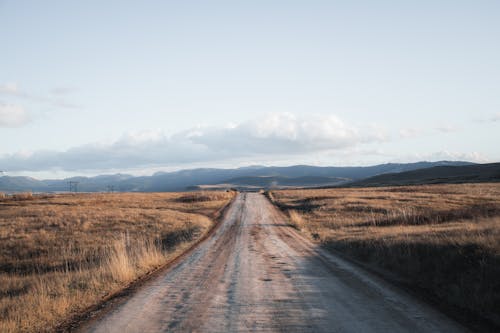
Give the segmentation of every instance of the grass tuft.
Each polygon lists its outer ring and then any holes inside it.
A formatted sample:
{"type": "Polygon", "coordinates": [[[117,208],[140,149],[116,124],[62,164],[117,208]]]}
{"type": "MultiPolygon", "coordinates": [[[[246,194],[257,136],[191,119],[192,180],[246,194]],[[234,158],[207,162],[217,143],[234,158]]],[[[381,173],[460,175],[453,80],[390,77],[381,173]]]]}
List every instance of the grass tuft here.
{"type": "Polygon", "coordinates": [[[298,230],[302,230],[305,224],[303,216],[298,211],[294,210],[289,210],[288,213],[290,219],[289,221],[291,226],[298,230]]]}

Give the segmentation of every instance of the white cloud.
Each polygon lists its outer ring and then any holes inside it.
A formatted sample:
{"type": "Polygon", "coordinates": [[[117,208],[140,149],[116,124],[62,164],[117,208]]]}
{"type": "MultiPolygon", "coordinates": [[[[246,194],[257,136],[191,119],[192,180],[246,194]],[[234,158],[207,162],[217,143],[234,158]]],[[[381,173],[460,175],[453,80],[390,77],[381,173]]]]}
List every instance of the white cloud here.
{"type": "Polygon", "coordinates": [[[23,125],[27,123],[30,119],[27,112],[25,111],[23,107],[16,105],[1,103],[0,101],[0,127],[18,127],[23,125]]]}
{"type": "Polygon", "coordinates": [[[335,116],[325,116],[299,117],[286,113],[277,113],[263,118],[236,124],[231,127],[198,127],[168,136],[161,131],[145,131],[128,133],[112,144],[90,144],[72,148],[64,152],[46,151],[37,151],[30,155],[13,154],[0,157],[0,165],[7,170],[18,171],[35,171],[55,169],[70,170],[103,170],[108,169],[179,165],[194,163],[227,161],[244,158],[288,156],[294,156],[319,152],[337,151],[343,149],[352,148],[365,143],[379,142],[386,138],[382,130],[374,128],[358,128],[345,123],[335,116]]]}
{"type": "Polygon", "coordinates": [[[383,132],[373,128],[361,129],[345,123],[335,116],[314,116],[300,117],[287,113],[269,114],[266,118],[245,122],[231,127],[221,128],[209,128],[202,130],[191,138],[192,142],[204,145],[214,150],[231,152],[244,151],[257,154],[262,153],[287,153],[292,154],[323,150],[341,149],[363,143],[378,141],[382,141],[385,137],[383,132]]]}
{"type": "Polygon", "coordinates": [[[452,161],[464,161],[480,163],[487,163],[492,161],[489,158],[482,154],[478,152],[465,152],[444,151],[440,151],[427,154],[419,154],[417,153],[397,160],[400,162],[406,162],[429,161],[445,161],[443,160],[452,161]]]}
{"type": "Polygon", "coordinates": [[[454,160],[467,161],[481,163],[487,163],[492,161],[488,157],[478,152],[460,152],[440,151],[442,152],[437,152],[431,155],[431,159],[436,160],[454,160]]]}

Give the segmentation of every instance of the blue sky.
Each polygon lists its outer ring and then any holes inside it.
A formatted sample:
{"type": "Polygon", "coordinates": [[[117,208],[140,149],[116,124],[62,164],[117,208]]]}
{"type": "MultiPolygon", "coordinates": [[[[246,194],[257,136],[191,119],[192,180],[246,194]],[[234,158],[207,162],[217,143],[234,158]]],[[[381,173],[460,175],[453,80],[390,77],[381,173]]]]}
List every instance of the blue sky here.
{"type": "Polygon", "coordinates": [[[488,162],[500,162],[500,63],[500,1],[70,1],[0,1],[0,168],[13,175],[22,174],[44,177],[119,172],[146,174],[156,171],[204,166],[229,167],[253,164],[280,165],[296,164],[335,165],[356,165],[423,160],[455,159],[488,162]]]}

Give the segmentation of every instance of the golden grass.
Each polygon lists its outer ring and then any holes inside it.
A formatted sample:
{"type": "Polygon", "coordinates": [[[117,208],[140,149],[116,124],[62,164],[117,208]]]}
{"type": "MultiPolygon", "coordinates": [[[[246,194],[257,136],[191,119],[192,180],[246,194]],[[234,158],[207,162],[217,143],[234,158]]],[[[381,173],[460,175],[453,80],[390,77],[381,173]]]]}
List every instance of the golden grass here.
{"type": "Polygon", "coordinates": [[[0,199],[0,332],[50,332],[62,321],[98,302],[104,297],[119,290],[142,275],[164,264],[187,248],[209,230],[213,223],[210,217],[230,200],[234,194],[221,192],[187,193],[41,195],[7,197],[0,199]],[[189,203],[184,200],[185,196],[190,198],[189,203]]]}
{"type": "Polygon", "coordinates": [[[301,213],[300,213],[296,210],[289,210],[288,213],[290,220],[289,218],[289,223],[295,228],[298,230],[302,230],[306,227],[304,219],[301,213]]]}
{"type": "Polygon", "coordinates": [[[500,324],[500,184],[435,185],[375,188],[350,188],[272,191],[271,200],[288,213],[291,225],[328,248],[341,252],[376,268],[381,268],[402,278],[404,282],[415,286],[450,306],[461,308],[500,324]]]}

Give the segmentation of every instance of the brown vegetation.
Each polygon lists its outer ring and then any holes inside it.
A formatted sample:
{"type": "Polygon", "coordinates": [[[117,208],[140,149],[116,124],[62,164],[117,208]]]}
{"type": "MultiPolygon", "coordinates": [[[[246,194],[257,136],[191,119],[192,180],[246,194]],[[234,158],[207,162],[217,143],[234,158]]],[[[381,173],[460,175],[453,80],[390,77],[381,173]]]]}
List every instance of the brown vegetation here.
{"type": "Polygon", "coordinates": [[[489,184],[437,185],[401,187],[272,191],[270,199],[288,213],[292,225],[326,247],[341,252],[378,270],[382,268],[385,275],[396,279],[424,293],[445,307],[462,310],[466,313],[483,317],[499,325],[500,321],[500,184],[489,184]]]}
{"type": "Polygon", "coordinates": [[[0,198],[0,332],[28,331],[33,332],[52,331],[58,323],[98,302],[104,297],[119,290],[142,275],[163,265],[187,248],[209,230],[213,223],[210,217],[233,197],[233,193],[215,192],[201,193],[101,194],[32,195],[28,194],[0,198]]]}

